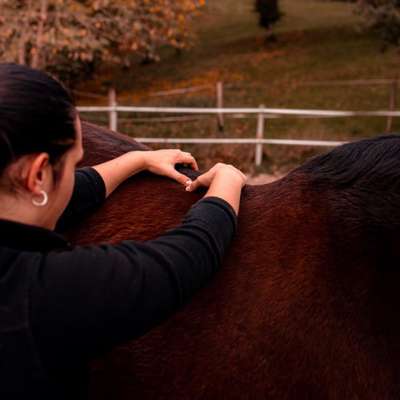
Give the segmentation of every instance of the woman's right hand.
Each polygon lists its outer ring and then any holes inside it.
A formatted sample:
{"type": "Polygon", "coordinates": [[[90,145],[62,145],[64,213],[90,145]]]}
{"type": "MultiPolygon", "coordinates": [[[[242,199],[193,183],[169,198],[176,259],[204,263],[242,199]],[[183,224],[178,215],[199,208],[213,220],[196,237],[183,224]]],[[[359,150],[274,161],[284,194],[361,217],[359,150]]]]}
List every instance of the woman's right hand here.
{"type": "Polygon", "coordinates": [[[202,186],[206,187],[210,187],[214,179],[218,176],[222,176],[229,181],[239,181],[242,188],[245,184],[247,179],[245,175],[238,169],[231,165],[226,164],[222,163],[218,163],[205,173],[201,175],[193,181],[188,181],[186,188],[186,190],[191,192],[197,189],[202,186]]]}
{"type": "Polygon", "coordinates": [[[187,191],[191,192],[202,186],[209,187],[205,197],[215,196],[221,198],[229,203],[238,215],[240,201],[241,191],[246,182],[246,176],[239,170],[231,165],[218,163],[208,171],[197,178],[192,182],[188,182],[186,189],[187,191]]]}

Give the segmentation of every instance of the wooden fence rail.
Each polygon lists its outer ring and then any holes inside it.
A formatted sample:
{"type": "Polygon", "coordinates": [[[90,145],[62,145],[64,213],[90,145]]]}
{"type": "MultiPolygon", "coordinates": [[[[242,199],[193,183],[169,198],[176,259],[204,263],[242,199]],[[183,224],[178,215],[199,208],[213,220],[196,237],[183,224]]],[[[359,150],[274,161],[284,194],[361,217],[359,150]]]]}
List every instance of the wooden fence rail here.
{"type": "Polygon", "coordinates": [[[172,114],[201,115],[253,115],[258,117],[257,130],[255,139],[221,138],[136,138],[136,140],[145,143],[170,143],[183,144],[187,143],[208,144],[255,144],[255,162],[256,166],[262,165],[263,151],[263,145],[267,144],[271,144],[305,146],[322,146],[333,147],[345,143],[340,141],[299,140],[285,139],[265,139],[265,120],[270,118],[293,117],[314,118],[365,117],[369,116],[380,117],[400,117],[400,111],[387,111],[383,110],[371,111],[340,111],[332,110],[288,109],[266,108],[262,104],[257,108],[186,108],[164,107],[142,107],[118,106],[113,96],[109,107],[77,107],[80,112],[109,113],[110,128],[117,131],[118,113],[172,114]]]}

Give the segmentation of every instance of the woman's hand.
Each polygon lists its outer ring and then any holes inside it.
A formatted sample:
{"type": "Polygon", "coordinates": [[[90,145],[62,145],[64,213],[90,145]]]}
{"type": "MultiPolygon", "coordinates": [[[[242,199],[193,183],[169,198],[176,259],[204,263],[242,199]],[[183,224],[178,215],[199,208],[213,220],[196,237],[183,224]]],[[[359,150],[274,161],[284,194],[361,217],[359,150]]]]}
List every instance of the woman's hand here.
{"type": "Polygon", "coordinates": [[[238,215],[239,211],[241,193],[242,189],[246,182],[246,176],[239,170],[231,165],[228,165],[219,163],[205,173],[201,175],[195,180],[187,185],[186,190],[191,192],[202,186],[209,187],[205,197],[212,197],[210,196],[218,197],[229,203],[238,215]]]}
{"type": "Polygon", "coordinates": [[[247,178],[240,170],[231,165],[221,163],[217,163],[217,164],[204,174],[200,175],[197,179],[190,183],[186,183],[186,190],[191,192],[195,190],[201,186],[209,187],[217,175],[222,175],[228,180],[234,180],[240,182],[241,188],[245,185],[247,178]]]}
{"type": "Polygon", "coordinates": [[[186,164],[192,167],[193,169],[198,170],[198,166],[196,160],[190,153],[172,149],[165,149],[167,150],[145,151],[143,152],[144,168],[145,169],[153,173],[171,178],[184,185],[191,183],[191,179],[175,170],[175,164],[186,164]]]}

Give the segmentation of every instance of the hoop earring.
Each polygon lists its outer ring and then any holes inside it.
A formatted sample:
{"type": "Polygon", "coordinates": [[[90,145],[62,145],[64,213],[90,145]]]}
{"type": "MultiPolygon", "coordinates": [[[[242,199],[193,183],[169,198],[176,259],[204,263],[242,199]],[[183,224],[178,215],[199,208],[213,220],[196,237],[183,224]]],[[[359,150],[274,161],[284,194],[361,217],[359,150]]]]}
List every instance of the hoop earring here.
{"type": "Polygon", "coordinates": [[[47,205],[48,201],[48,194],[43,190],[41,190],[40,193],[41,197],[42,195],[42,200],[38,201],[34,199],[32,199],[33,206],[34,205],[38,207],[42,207],[46,205],[47,205]]]}

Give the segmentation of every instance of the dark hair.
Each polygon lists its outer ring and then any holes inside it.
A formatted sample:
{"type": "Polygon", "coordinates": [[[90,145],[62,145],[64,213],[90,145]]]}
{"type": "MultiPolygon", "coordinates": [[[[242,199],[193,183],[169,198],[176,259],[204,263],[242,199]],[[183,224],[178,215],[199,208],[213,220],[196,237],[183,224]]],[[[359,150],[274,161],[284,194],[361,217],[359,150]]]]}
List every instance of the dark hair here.
{"type": "Polygon", "coordinates": [[[76,139],[75,119],[76,115],[73,99],[61,83],[45,73],[25,66],[14,64],[0,64],[0,175],[2,175],[6,167],[21,156],[41,152],[49,153],[50,161],[54,166],[68,149],[72,147],[76,139]]]}
{"type": "Polygon", "coordinates": [[[341,146],[324,155],[316,157],[293,172],[307,172],[312,190],[325,190],[331,193],[331,201],[336,213],[350,213],[357,209],[369,225],[393,229],[400,229],[400,135],[388,135],[351,143],[341,146]]]}

